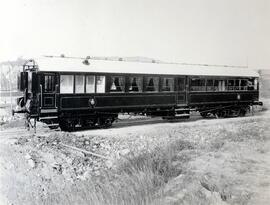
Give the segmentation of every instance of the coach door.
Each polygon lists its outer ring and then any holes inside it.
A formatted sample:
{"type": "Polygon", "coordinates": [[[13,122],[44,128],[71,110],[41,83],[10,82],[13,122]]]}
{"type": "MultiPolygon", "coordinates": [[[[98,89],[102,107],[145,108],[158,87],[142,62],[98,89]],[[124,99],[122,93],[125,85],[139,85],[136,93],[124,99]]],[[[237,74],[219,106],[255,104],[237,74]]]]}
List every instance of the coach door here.
{"type": "Polygon", "coordinates": [[[57,85],[58,87],[57,79],[55,74],[44,74],[44,78],[41,84],[41,104],[41,108],[55,108],[57,107],[56,103],[57,85]]]}
{"type": "Polygon", "coordinates": [[[186,105],[187,103],[187,96],[186,81],[187,83],[186,77],[178,77],[176,80],[176,85],[177,95],[176,97],[177,105],[182,106],[182,105],[186,105]]]}

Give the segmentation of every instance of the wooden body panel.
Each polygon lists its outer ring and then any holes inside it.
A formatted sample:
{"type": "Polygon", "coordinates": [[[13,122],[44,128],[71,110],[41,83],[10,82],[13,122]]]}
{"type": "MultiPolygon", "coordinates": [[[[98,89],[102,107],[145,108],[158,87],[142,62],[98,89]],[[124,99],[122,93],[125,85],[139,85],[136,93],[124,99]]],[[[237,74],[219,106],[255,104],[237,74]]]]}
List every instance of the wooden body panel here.
{"type": "Polygon", "coordinates": [[[241,91],[237,92],[233,91],[235,92],[191,92],[189,95],[189,105],[195,106],[193,105],[212,104],[233,103],[249,102],[251,103],[258,100],[258,91],[241,91]]]}
{"type": "MultiPolygon", "coordinates": [[[[88,111],[116,109],[120,110],[123,108],[126,110],[133,110],[153,107],[158,108],[185,107],[189,106],[194,107],[200,107],[209,104],[214,105],[233,103],[247,103],[251,104],[255,101],[258,101],[259,94],[259,90],[231,91],[219,91],[211,92],[207,91],[199,92],[190,91],[190,79],[194,76],[183,76],[161,75],[163,76],[154,75],[158,77],[169,77],[174,78],[174,92],[147,92],[129,93],[126,88],[125,92],[117,93],[110,93],[108,84],[110,76],[114,76],[118,74],[98,73],[94,73],[92,74],[106,76],[105,93],[88,93],[78,94],[74,93],[68,94],[61,94],[59,89],[60,81],[60,75],[64,73],[47,73],[39,72],[39,81],[37,86],[41,87],[39,94],[40,107],[43,109],[53,108],[57,108],[58,112],[71,111],[88,111]],[[55,76],[53,88],[51,93],[45,91],[44,78],[45,75],[55,76]],[[184,79],[185,85],[184,91],[178,90],[178,79],[184,79]],[[94,105],[89,104],[91,99],[94,99],[95,103],[94,105]]],[[[125,77],[126,81],[132,74],[119,74],[125,77]]],[[[134,76],[154,76],[150,74],[143,75],[139,74],[134,74],[134,76]]],[[[68,74],[75,75],[84,74],[86,73],[76,73],[68,72],[68,74]]]]}
{"type": "Polygon", "coordinates": [[[157,93],[153,94],[119,94],[87,95],[60,95],[60,110],[77,109],[89,109],[91,110],[95,109],[99,109],[106,108],[104,109],[115,108],[121,108],[136,107],[140,108],[144,107],[163,106],[176,106],[176,93],[157,93]],[[91,106],[90,101],[94,98],[95,105],[91,106]]]}

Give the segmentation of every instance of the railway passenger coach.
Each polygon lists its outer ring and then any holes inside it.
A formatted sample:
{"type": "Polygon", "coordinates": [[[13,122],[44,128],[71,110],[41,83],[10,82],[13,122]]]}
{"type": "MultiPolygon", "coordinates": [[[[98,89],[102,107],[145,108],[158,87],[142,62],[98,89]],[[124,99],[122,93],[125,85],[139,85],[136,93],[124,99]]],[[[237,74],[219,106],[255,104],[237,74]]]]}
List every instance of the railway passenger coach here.
{"type": "Polygon", "coordinates": [[[236,67],[166,64],[99,60],[66,58],[62,57],[45,57],[40,59],[27,61],[24,65],[19,77],[19,89],[23,92],[23,96],[18,99],[18,108],[13,112],[25,112],[29,121],[32,119],[45,122],[50,126],[59,126],[64,130],[71,130],[77,127],[109,127],[121,112],[125,112],[153,116],[160,116],[166,119],[189,117],[191,109],[197,111],[204,117],[211,115],[219,117],[244,116],[252,105],[263,105],[259,100],[259,90],[258,75],[255,71],[244,68],[236,67]]]}

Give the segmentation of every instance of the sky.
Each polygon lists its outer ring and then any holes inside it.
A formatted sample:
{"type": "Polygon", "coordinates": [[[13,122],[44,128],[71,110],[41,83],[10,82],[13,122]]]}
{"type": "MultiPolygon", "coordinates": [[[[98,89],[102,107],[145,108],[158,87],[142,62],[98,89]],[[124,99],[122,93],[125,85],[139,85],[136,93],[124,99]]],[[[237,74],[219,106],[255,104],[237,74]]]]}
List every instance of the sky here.
{"type": "Polygon", "coordinates": [[[264,0],[0,0],[0,61],[11,60],[21,56],[28,58],[37,57],[43,55],[57,55],[64,54],[68,56],[143,56],[171,62],[240,65],[246,65],[260,69],[270,69],[270,0],[264,0]]]}

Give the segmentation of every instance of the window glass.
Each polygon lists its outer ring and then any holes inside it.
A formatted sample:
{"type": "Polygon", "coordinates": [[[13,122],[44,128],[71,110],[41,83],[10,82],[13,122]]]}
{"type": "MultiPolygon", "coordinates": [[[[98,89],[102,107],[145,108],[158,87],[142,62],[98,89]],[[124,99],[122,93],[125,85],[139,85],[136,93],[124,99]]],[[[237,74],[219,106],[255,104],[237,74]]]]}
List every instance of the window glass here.
{"type": "Polygon", "coordinates": [[[84,91],[85,77],[82,75],[76,75],[75,78],[75,93],[84,93],[84,91]]]}
{"type": "Polygon", "coordinates": [[[225,91],[227,86],[227,81],[223,80],[218,80],[218,91],[225,91]]]}
{"type": "Polygon", "coordinates": [[[206,91],[214,91],[214,80],[212,79],[208,79],[206,82],[206,91]]]}
{"type": "Polygon", "coordinates": [[[247,90],[247,80],[245,79],[241,79],[240,85],[240,89],[243,90],[247,90]]]}
{"type": "Polygon", "coordinates": [[[258,88],[258,79],[256,79],[258,78],[254,79],[254,90],[257,90],[258,88]]]}
{"type": "Polygon", "coordinates": [[[32,72],[28,72],[28,92],[32,92],[32,72]]]}
{"type": "Polygon", "coordinates": [[[129,77],[128,82],[128,91],[131,92],[142,92],[142,77],[129,77]]]}
{"type": "Polygon", "coordinates": [[[51,76],[49,76],[45,75],[45,79],[44,86],[45,92],[47,92],[51,90],[51,76]]]}
{"type": "Polygon", "coordinates": [[[205,91],[205,79],[191,79],[191,91],[205,91]]]}
{"type": "Polygon", "coordinates": [[[111,79],[110,92],[124,92],[125,90],[125,86],[124,77],[120,76],[112,76],[111,79]]]}
{"type": "Polygon", "coordinates": [[[178,78],[178,91],[185,91],[185,78],[178,78]]]}
{"type": "Polygon", "coordinates": [[[159,91],[158,87],[159,89],[159,78],[157,77],[146,77],[146,90],[144,91],[149,92],[157,92],[159,91]]]}
{"type": "Polygon", "coordinates": [[[228,80],[228,90],[234,90],[234,80],[228,80]]]}
{"type": "Polygon", "coordinates": [[[105,93],[105,76],[96,76],[96,92],[99,93],[105,93]]]}
{"type": "Polygon", "coordinates": [[[86,78],[86,93],[95,93],[95,76],[91,75],[87,75],[86,78]]]}
{"type": "Polygon", "coordinates": [[[238,79],[236,80],[235,81],[235,85],[234,90],[239,90],[240,86],[239,88],[240,82],[240,80],[238,79]]]}
{"type": "Polygon", "coordinates": [[[55,89],[55,76],[51,75],[45,75],[44,90],[46,92],[53,92],[55,91],[54,87],[55,89]]]}
{"type": "Polygon", "coordinates": [[[60,75],[60,93],[73,93],[74,77],[73,75],[60,75]]]}
{"type": "Polygon", "coordinates": [[[214,80],[214,84],[213,89],[214,91],[218,91],[218,88],[219,84],[218,80],[214,80]]]}
{"type": "Polygon", "coordinates": [[[250,90],[257,90],[258,83],[258,79],[257,78],[255,79],[248,79],[247,82],[247,89],[250,90]]]}
{"type": "Polygon", "coordinates": [[[170,92],[174,91],[174,78],[162,78],[161,83],[162,81],[161,90],[162,91],[166,92],[170,92]]]}

